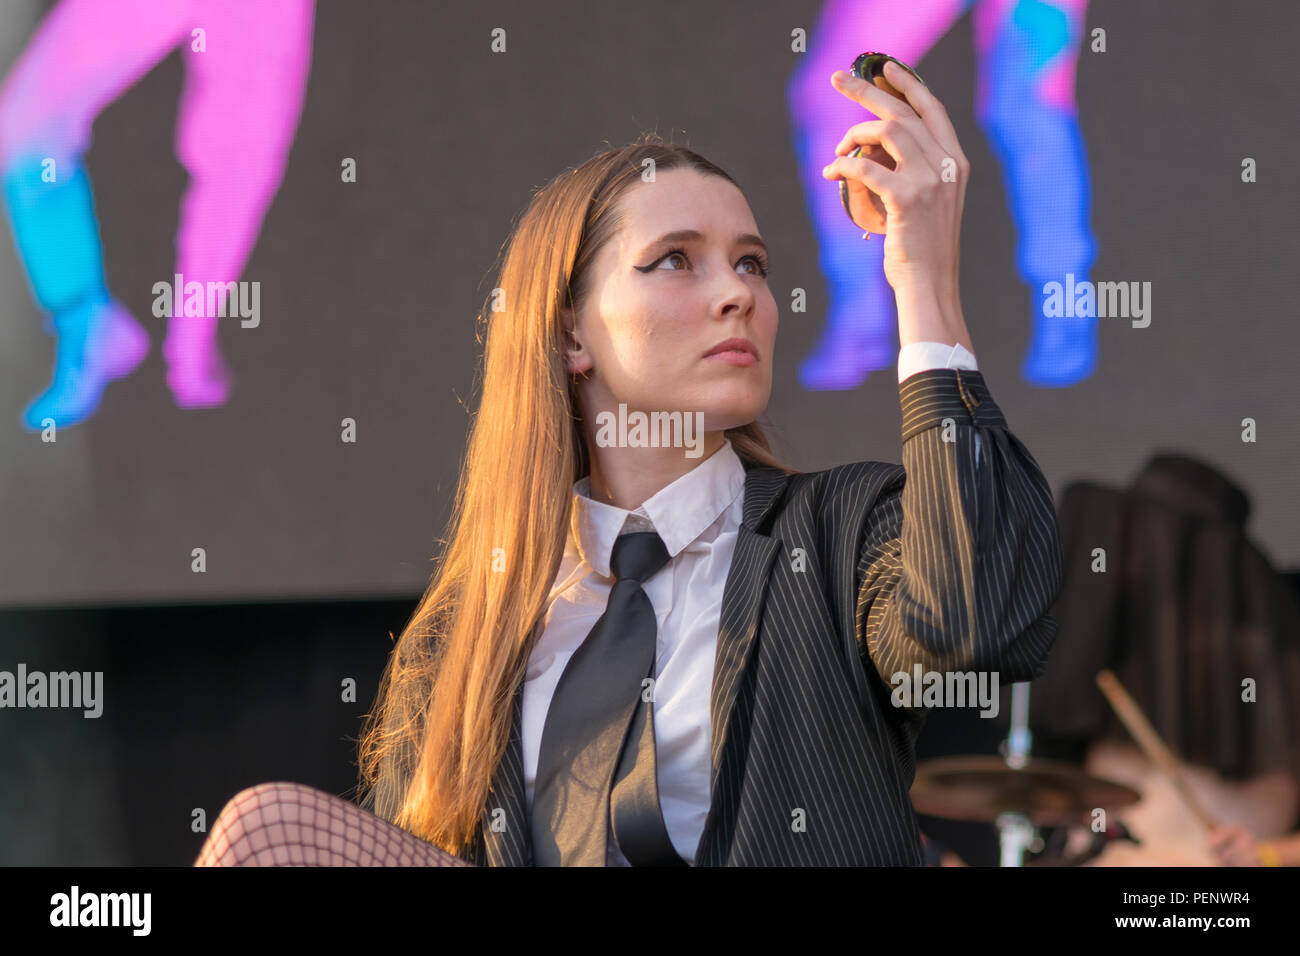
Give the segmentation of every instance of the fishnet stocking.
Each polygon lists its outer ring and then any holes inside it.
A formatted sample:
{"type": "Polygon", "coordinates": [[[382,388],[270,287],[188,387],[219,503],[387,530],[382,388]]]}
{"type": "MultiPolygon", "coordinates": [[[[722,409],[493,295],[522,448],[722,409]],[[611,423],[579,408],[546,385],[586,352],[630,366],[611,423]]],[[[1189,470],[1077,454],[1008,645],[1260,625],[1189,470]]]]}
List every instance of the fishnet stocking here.
{"type": "Polygon", "coordinates": [[[229,800],[217,818],[193,866],[469,866],[473,865],[448,853],[352,803],[309,786],[288,782],[271,782],[244,789],[229,800]]]}

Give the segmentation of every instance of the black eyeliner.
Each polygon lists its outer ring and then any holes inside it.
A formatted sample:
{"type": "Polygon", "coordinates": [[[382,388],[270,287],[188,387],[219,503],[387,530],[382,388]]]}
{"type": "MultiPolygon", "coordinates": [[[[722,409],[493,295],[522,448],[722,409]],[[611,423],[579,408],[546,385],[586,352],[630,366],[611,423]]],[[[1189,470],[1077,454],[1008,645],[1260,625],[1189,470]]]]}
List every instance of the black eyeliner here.
{"type": "MultiPolygon", "coordinates": [[[[647,266],[634,266],[634,268],[643,273],[654,271],[658,264],[675,253],[689,259],[687,251],[683,248],[674,248],[667,251],[647,266]]],[[[758,277],[767,278],[770,273],[770,267],[767,258],[761,253],[755,252],[746,254],[742,258],[752,258],[757,262],[760,270],[758,277]]]]}

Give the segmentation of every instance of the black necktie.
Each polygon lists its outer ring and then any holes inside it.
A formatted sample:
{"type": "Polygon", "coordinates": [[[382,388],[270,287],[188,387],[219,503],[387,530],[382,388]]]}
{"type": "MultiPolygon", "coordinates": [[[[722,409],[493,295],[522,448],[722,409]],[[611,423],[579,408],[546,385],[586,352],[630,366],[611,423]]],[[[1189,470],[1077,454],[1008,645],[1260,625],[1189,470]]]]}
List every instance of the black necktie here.
{"type": "Polygon", "coordinates": [[[610,562],[615,581],[605,611],[565,666],[549,706],[540,745],[531,819],[534,859],[537,866],[605,866],[607,826],[612,826],[620,850],[633,866],[685,864],[670,843],[658,801],[651,703],[643,700],[643,680],[654,677],[657,624],[654,608],[641,585],[665,565],[670,555],[656,532],[634,532],[617,537],[610,562]]]}

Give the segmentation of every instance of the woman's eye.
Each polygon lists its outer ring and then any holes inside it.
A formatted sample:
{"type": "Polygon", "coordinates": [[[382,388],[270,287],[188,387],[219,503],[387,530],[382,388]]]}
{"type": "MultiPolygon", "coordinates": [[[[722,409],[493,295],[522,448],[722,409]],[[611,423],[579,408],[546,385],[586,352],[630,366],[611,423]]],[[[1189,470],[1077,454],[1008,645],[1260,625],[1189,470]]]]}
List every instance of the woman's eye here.
{"type": "MultiPolygon", "coordinates": [[[[646,267],[636,267],[641,271],[645,272],[662,269],[665,263],[670,263],[676,260],[681,260],[684,269],[689,267],[689,259],[683,250],[674,250],[667,253],[654,264],[646,267]]],[[[744,263],[749,262],[752,266],[746,273],[760,277],[766,277],[768,273],[764,262],[759,256],[751,254],[743,257],[736,267],[743,269],[744,263]]],[[[668,271],[682,271],[680,269],[670,266],[668,271]]]]}

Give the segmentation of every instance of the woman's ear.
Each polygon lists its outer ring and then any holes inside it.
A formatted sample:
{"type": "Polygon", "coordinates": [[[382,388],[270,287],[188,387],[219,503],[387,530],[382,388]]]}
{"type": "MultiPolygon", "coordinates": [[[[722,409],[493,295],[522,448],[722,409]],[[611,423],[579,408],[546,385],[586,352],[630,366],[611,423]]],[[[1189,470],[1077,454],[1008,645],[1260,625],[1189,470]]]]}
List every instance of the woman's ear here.
{"type": "Polygon", "coordinates": [[[574,312],[571,308],[566,307],[561,310],[561,316],[563,324],[565,345],[564,352],[566,374],[575,375],[581,375],[590,371],[594,364],[590,355],[582,345],[577,335],[574,312]]]}

